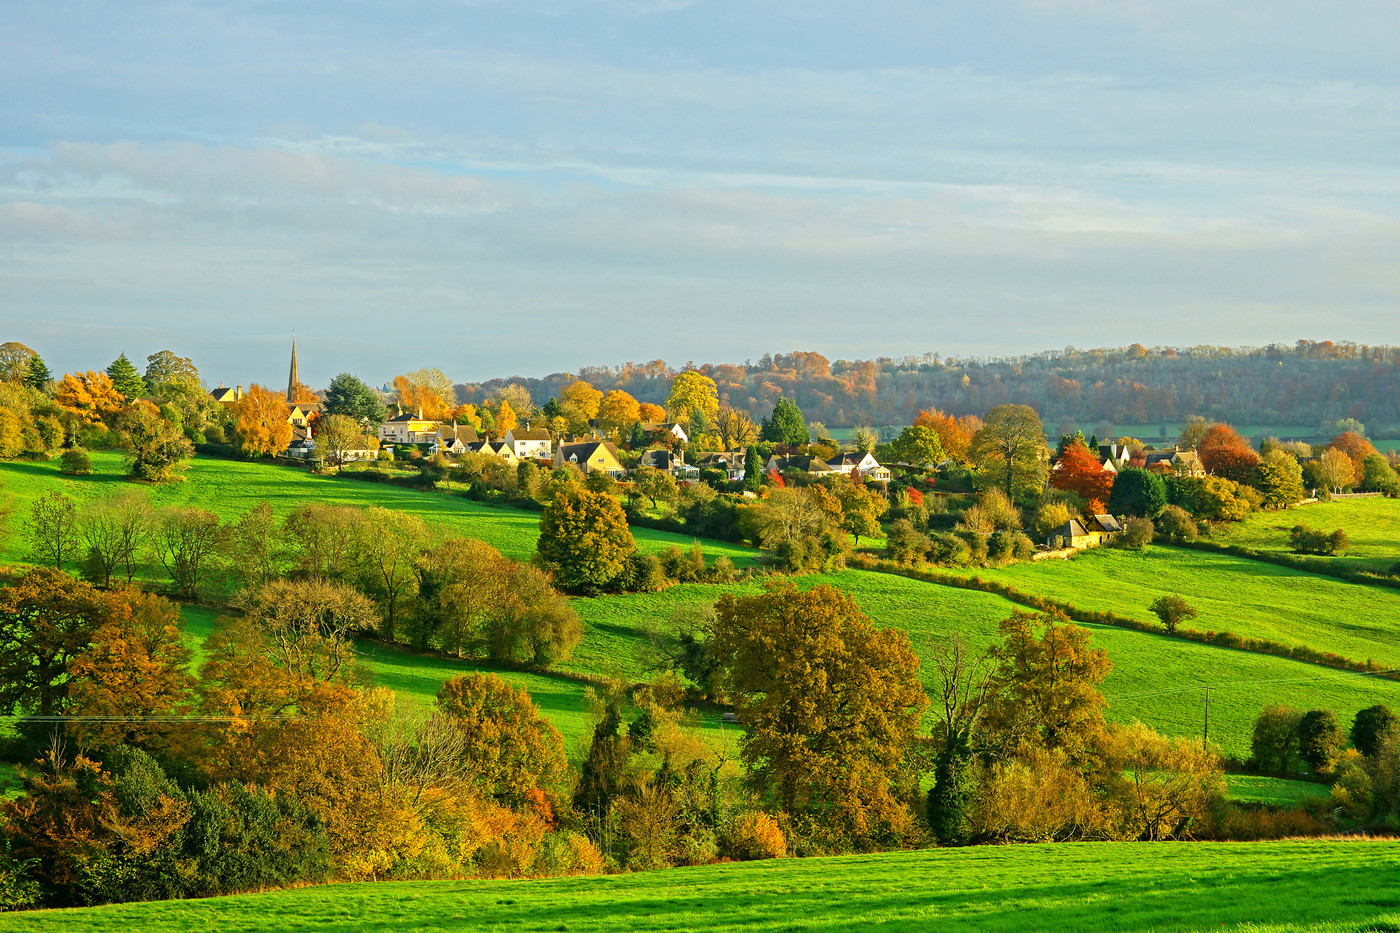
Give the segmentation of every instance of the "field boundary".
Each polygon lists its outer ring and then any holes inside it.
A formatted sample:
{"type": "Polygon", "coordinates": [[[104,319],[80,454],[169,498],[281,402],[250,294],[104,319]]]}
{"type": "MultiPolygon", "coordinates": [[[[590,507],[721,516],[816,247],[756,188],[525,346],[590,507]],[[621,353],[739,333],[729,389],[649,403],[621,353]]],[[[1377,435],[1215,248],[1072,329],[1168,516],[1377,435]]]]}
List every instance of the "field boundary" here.
{"type": "Polygon", "coordinates": [[[1214,553],[1220,553],[1330,577],[1358,585],[1400,589],[1400,577],[1371,571],[1355,571],[1338,567],[1330,561],[1295,554],[1266,551],[1246,546],[1197,540],[1171,543],[1164,546],[1214,553]]]}
{"type": "Polygon", "coordinates": [[[1085,610],[1067,602],[1024,592],[1008,584],[975,576],[964,576],[932,570],[917,570],[886,559],[872,559],[857,554],[847,563],[853,568],[905,577],[929,583],[999,595],[1015,603],[1044,612],[1057,612],[1076,622],[1104,625],[1219,647],[1284,658],[1400,682],[1400,672],[1383,668],[1371,660],[1361,661],[1300,645],[1289,645],[1264,639],[1247,638],[1228,631],[1217,632],[1181,629],[1169,634],[1163,625],[1134,619],[1114,613],[1085,610]]]}

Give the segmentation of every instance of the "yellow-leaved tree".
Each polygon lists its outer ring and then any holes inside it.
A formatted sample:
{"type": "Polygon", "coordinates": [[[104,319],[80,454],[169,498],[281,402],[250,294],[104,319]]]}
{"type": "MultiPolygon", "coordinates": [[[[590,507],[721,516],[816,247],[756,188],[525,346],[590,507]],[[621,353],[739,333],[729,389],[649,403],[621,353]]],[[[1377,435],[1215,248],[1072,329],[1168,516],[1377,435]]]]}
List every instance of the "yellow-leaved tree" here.
{"type": "Polygon", "coordinates": [[[253,383],[244,397],[234,405],[235,430],[240,448],[249,456],[259,456],[277,454],[286,449],[292,439],[293,429],[288,420],[290,412],[284,393],[274,392],[253,383]]]}

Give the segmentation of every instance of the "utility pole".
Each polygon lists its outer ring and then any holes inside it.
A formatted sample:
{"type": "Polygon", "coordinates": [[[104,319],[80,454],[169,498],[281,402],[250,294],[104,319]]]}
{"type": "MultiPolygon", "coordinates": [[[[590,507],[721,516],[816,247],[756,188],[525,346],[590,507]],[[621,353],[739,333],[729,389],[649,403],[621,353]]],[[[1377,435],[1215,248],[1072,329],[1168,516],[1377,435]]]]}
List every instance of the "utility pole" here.
{"type": "Polygon", "coordinates": [[[1205,692],[1205,704],[1204,717],[1203,740],[1203,751],[1208,745],[1210,697],[1211,687],[1206,685],[1205,692]]]}

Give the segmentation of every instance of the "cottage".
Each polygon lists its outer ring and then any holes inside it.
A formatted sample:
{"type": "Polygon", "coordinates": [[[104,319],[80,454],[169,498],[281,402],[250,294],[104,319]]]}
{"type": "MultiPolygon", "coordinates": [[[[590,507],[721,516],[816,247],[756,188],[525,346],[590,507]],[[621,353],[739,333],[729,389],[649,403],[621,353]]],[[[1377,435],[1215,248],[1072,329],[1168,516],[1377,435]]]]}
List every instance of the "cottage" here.
{"type": "Polygon", "coordinates": [[[703,469],[718,470],[724,472],[728,481],[738,481],[743,479],[745,474],[746,451],[742,450],[729,451],[705,454],[695,463],[696,468],[703,469]]]}
{"type": "Polygon", "coordinates": [[[296,428],[306,429],[312,418],[320,413],[321,407],[319,402],[288,402],[289,411],[288,422],[296,428]]]}
{"type": "Polygon", "coordinates": [[[520,461],[506,443],[494,444],[489,439],[479,439],[472,442],[464,443],[464,453],[476,453],[498,457],[513,465],[520,461]]]}
{"type": "Polygon", "coordinates": [[[638,465],[651,467],[670,474],[678,480],[699,480],[700,468],[685,463],[683,456],[664,449],[646,450],[640,457],[638,465]]]}
{"type": "Polygon", "coordinates": [[[437,427],[434,441],[430,449],[431,452],[458,456],[469,451],[469,445],[476,443],[479,439],[476,429],[469,425],[460,425],[449,422],[439,422],[437,427]]]}
{"type": "Polygon", "coordinates": [[[618,479],[624,474],[619,451],[611,442],[599,441],[584,442],[559,444],[554,453],[554,464],[556,468],[568,463],[574,464],[586,474],[601,470],[618,479]]]}
{"type": "Polygon", "coordinates": [[[231,406],[242,400],[244,395],[242,386],[240,385],[232,389],[226,387],[221,384],[218,388],[210,391],[211,398],[215,401],[228,406],[231,406]]]}
{"type": "Polygon", "coordinates": [[[843,453],[825,462],[834,470],[848,474],[854,469],[862,478],[876,482],[889,483],[892,477],[890,470],[879,463],[870,452],[858,452],[852,453],[843,453]]]}
{"type": "Polygon", "coordinates": [[[793,469],[811,475],[828,475],[835,472],[831,466],[819,457],[804,455],[783,456],[773,455],[765,465],[765,472],[776,472],[781,474],[793,469]]]}
{"type": "Polygon", "coordinates": [[[1085,548],[1102,544],[1103,536],[1102,531],[1091,531],[1074,518],[1050,533],[1048,544],[1052,547],[1085,548]]]}
{"type": "Polygon", "coordinates": [[[381,442],[403,444],[431,444],[437,440],[438,422],[423,418],[420,411],[416,413],[402,413],[385,421],[379,428],[379,438],[381,442]]]}
{"type": "Polygon", "coordinates": [[[649,435],[663,433],[668,433],[674,436],[682,443],[688,443],[689,437],[683,425],[673,422],[666,423],[650,422],[641,422],[641,426],[644,432],[649,435]]]}
{"type": "Polygon", "coordinates": [[[1100,541],[1105,542],[1111,541],[1114,536],[1123,530],[1122,526],[1114,516],[1105,514],[1095,514],[1088,517],[1085,524],[1086,531],[1092,533],[1096,532],[1100,534],[1100,541]]]}
{"type": "Polygon", "coordinates": [[[503,442],[518,460],[535,459],[547,459],[553,457],[553,440],[549,431],[544,429],[531,429],[527,426],[523,428],[513,428],[506,433],[503,442]]]}
{"type": "Polygon", "coordinates": [[[1148,452],[1145,456],[1145,468],[1161,473],[1173,473],[1179,476],[1192,477],[1205,477],[1207,473],[1198,453],[1193,450],[1178,451],[1177,450],[1148,452]]]}

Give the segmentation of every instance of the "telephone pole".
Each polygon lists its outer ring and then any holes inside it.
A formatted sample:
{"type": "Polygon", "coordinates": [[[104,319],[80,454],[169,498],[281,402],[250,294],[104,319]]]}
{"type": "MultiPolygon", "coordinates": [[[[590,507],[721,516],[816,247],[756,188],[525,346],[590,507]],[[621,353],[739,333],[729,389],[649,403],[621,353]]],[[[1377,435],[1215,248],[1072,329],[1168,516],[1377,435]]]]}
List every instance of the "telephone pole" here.
{"type": "Polygon", "coordinates": [[[1211,687],[1206,685],[1205,692],[1204,725],[1203,732],[1203,750],[1207,747],[1209,730],[1209,715],[1211,687]]]}

